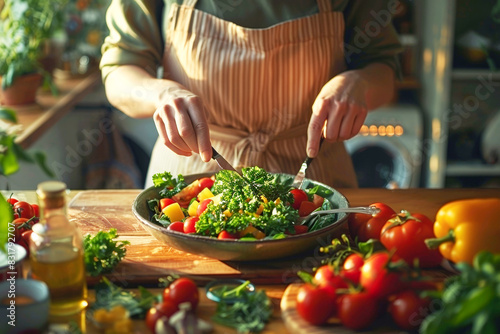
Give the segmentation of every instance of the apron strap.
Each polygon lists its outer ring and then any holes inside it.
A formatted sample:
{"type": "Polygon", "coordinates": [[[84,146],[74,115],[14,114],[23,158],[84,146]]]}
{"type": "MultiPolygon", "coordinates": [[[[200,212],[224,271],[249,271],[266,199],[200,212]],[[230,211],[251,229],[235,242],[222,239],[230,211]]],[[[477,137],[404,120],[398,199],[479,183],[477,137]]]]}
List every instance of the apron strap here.
{"type": "Polygon", "coordinates": [[[321,13],[327,12],[331,12],[333,11],[332,7],[332,3],[331,0],[317,0],[318,5],[320,14],[321,13]]]}
{"type": "Polygon", "coordinates": [[[183,3],[183,5],[189,8],[194,8],[197,2],[197,0],[184,0],[183,3]]]}

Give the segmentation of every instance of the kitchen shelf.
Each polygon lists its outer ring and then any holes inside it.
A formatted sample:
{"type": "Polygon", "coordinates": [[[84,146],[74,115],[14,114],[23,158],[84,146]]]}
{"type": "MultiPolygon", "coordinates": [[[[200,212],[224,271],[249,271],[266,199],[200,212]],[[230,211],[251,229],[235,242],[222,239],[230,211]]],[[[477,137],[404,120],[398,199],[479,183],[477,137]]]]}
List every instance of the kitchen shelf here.
{"type": "Polygon", "coordinates": [[[451,78],[454,80],[475,80],[479,78],[477,77],[485,77],[491,75],[492,75],[492,80],[500,80],[500,71],[493,71],[486,69],[453,69],[451,73],[451,78]]]}
{"type": "Polygon", "coordinates": [[[94,72],[85,77],[61,79],[55,78],[55,83],[59,89],[59,94],[55,96],[48,91],[40,90],[37,96],[37,103],[32,105],[9,107],[16,111],[19,124],[23,127],[23,131],[16,137],[16,142],[25,149],[31,146],[59,120],[72,110],[77,103],[82,100],[98,86],[101,82],[100,72],[94,72]]]}
{"type": "Polygon", "coordinates": [[[500,176],[500,164],[490,164],[492,165],[485,164],[479,161],[475,162],[473,161],[471,162],[448,162],[446,169],[446,175],[449,176],[485,176],[500,176]]]}

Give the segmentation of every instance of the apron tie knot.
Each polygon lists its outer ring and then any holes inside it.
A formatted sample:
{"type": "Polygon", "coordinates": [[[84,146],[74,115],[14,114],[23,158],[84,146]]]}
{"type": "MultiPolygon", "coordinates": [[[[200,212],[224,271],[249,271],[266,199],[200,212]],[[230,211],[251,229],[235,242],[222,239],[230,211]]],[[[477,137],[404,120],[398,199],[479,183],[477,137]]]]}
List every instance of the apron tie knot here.
{"type": "Polygon", "coordinates": [[[261,131],[256,131],[258,132],[251,133],[244,137],[239,140],[235,145],[235,151],[234,162],[237,166],[241,165],[241,162],[249,159],[254,161],[255,165],[261,164],[262,154],[266,152],[267,147],[270,141],[272,141],[272,136],[266,133],[261,131]]]}
{"type": "Polygon", "coordinates": [[[250,145],[251,150],[254,151],[259,152],[265,152],[268,144],[271,140],[271,136],[268,134],[261,131],[257,131],[257,132],[252,133],[246,138],[248,141],[250,145]]]}

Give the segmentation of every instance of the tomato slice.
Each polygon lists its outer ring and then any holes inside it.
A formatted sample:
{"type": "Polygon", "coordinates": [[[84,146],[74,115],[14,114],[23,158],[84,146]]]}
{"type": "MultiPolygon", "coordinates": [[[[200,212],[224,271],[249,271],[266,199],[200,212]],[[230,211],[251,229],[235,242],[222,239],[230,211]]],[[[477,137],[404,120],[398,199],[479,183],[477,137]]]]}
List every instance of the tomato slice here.
{"type": "Polygon", "coordinates": [[[299,209],[302,202],[308,200],[308,197],[305,191],[301,189],[293,188],[295,189],[290,190],[290,192],[293,196],[294,200],[292,204],[292,207],[297,210],[299,209]]]}

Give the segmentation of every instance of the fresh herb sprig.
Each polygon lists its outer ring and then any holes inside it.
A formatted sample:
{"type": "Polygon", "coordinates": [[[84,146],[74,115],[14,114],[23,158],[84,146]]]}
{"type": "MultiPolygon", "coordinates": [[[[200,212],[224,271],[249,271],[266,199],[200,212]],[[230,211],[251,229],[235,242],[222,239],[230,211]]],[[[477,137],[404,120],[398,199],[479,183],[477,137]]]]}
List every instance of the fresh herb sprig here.
{"type": "Polygon", "coordinates": [[[118,237],[116,228],[111,228],[108,232],[104,231],[100,231],[94,236],[87,234],[84,238],[84,258],[87,274],[91,276],[98,276],[104,274],[110,273],[126,255],[126,246],[130,244],[130,242],[125,240],[117,241],[113,239],[118,237]]]}
{"type": "Polygon", "coordinates": [[[159,195],[163,198],[169,198],[176,194],[188,185],[185,181],[183,175],[179,174],[177,177],[173,177],[170,172],[165,172],[161,173],[154,174],[152,178],[154,186],[157,188],[163,188],[159,191],[159,195]]]}
{"type": "Polygon", "coordinates": [[[465,262],[457,263],[456,266],[460,273],[447,279],[443,290],[437,294],[434,304],[439,306],[436,311],[425,318],[420,328],[420,332],[424,334],[459,333],[471,333],[475,334],[496,333],[500,330],[500,255],[484,251],[476,255],[472,265],[465,262]]]}
{"type": "MultiPolygon", "coordinates": [[[[260,290],[255,292],[251,292],[240,286],[232,290],[237,294],[238,300],[232,304],[224,302],[224,298],[218,303],[215,315],[212,318],[212,320],[224,326],[234,328],[240,333],[257,333],[262,331],[271,317],[273,312],[273,307],[271,302],[264,290],[260,290]]],[[[228,293],[227,298],[232,297],[232,293],[228,293]]],[[[241,285],[246,287],[247,281],[241,285]]]]}
{"type": "Polygon", "coordinates": [[[96,300],[91,307],[92,311],[101,308],[109,310],[118,305],[122,306],[128,311],[131,318],[143,319],[153,304],[159,300],[158,296],[153,294],[148,290],[140,285],[138,288],[138,294],[131,291],[127,291],[111,282],[104,276],[100,283],[96,286],[95,291],[96,300]]]}

